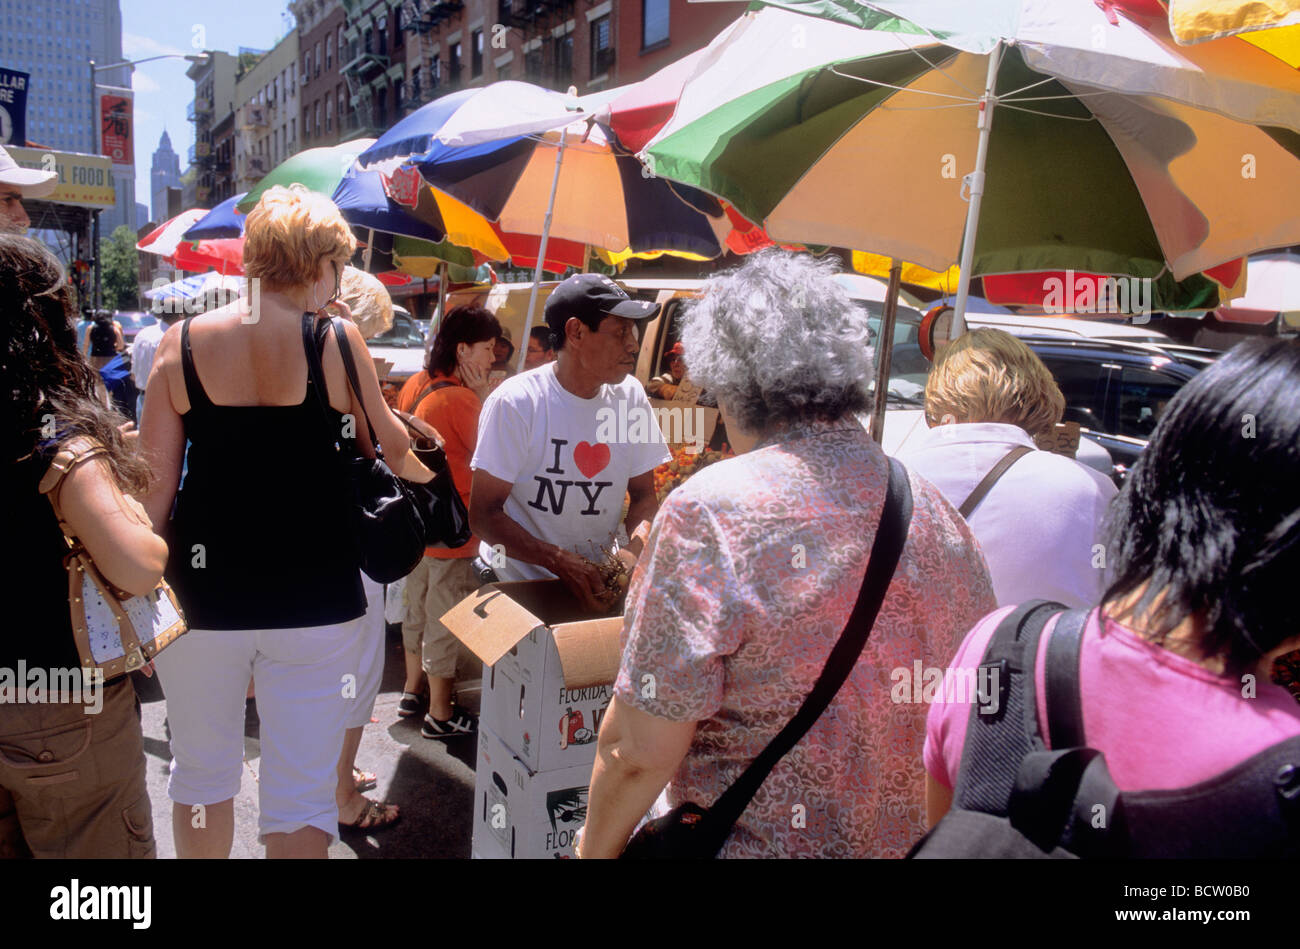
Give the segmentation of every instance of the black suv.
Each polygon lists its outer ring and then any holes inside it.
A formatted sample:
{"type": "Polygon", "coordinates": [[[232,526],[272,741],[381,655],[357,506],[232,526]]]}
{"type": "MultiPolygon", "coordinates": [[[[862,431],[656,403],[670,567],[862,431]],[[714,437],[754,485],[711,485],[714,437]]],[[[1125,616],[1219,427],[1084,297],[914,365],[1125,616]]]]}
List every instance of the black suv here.
{"type": "Polygon", "coordinates": [[[1145,446],[1170,399],[1208,363],[1198,353],[1182,359],[1175,349],[1153,345],[1066,339],[1057,337],[1021,337],[1052,373],[1067,401],[1063,420],[1079,423],[1087,437],[1106,448],[1112,456],[1118,481],[1122,479],[1145,446]]]}

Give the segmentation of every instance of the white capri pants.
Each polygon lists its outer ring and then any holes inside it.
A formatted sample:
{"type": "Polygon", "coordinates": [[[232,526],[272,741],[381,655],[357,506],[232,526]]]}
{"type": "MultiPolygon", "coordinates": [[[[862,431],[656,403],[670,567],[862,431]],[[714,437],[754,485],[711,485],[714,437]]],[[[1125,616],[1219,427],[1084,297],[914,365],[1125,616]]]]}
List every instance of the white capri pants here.
{"type": "Polygon", "coordinates": [[[376,583],[363,573],[362,580],[367,605],[366,612],[361,621],[363,625],[359,644],[356,686],[356,697],[351,703],[346,723],[346,728],[362,727],[370,722],[375,702],[381,685],[384,668],[386,633],[385,608],[385,591],[383,585],[376,583]]]}
{"type": "Polygon", "coordinates": [[[154,659],[166,695],[167,715],[172,735],[168,795],[181,805],[212,805],[234,797],[240,789],[244,756],[245,699],[250,675],[254,679],[260,723],[259,840],[272,833],[290,833],[309,825],[321,829],[333,840],[339,831],[336,800],[337,768],[347,716],[355,700],[345,696],[348,675],[358,677],[358,655],[365,617],[343,623],[305,628],[261,630],[190,630],[154,659]]]}

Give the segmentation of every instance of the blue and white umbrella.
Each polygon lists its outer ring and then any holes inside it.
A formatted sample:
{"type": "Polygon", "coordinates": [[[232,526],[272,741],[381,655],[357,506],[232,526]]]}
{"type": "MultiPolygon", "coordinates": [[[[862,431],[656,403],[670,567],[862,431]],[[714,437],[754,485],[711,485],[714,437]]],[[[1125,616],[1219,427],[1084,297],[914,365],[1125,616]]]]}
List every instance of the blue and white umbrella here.
{"type": "Polygon", "coordinates": [[[222,290],[233,292],[242,296],[246,286],[246,279],[241,276],[222,275],[215,272],[201,273],[158,287],[145,291],[144,296],[159,305],[171,300],[187,301],[199,298],[211,291],[222,290]]]}
{"type": "Polygon", "coordinates": [[[245,223],[245,215],[236,210],[236,205],[244,198],[246,193],[240,193],[224,201],[211,210],[182,235],[182,240],[202,240],[238,238],[244,235],[245,223]]]}

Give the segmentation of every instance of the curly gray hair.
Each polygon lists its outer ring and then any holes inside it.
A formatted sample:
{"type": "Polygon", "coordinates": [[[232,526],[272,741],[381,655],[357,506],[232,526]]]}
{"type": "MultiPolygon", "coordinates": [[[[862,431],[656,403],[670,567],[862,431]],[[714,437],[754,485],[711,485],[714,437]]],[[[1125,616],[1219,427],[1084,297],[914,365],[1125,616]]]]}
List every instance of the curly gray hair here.
{"type": "Polygon", "coordinates": [[[740,267],[709,279],[702,296],[687,308],[682,336],[690,379],[712,391],[742,429],[759,432],[816,418],[832,420],[870,408],[872,369],[867,310],[854,304],[834,278],[839,263],[836,258],[817,259],[772,248],[752,255],[740,267]]]}

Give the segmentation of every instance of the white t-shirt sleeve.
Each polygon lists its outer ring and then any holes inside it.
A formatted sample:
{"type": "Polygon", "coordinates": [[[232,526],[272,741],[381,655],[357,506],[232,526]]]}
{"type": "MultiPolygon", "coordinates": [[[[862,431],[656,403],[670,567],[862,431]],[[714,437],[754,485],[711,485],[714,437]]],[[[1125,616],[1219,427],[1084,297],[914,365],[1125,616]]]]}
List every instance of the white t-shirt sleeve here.
{"type": "MultiPolygon", "coordinates": [[[[671,460],[671,456],[661,428],[656,422],[648,426],[652,435],[646,442],[632,445],[633,452],[628,471],[630,478],[642,475],[671,460]]],[[[652,407],[645,391],[634,378],[628,392],[629,404],[629,414],[645,412],[648,418],[654,419],[652,407]]],[[[690,411],[690,407],[685,407],[683,411],[690,411]]]]}
{"type": "Polygon", "coordinates": [[[471,463],[471,469],[482,470],[496,478],[513,483],[518,480],[523,471],[528,453],[531,419],[526,413],[531,407],[530,401],[500,388],[489,396],[480,412],[476,447],[471,463]]]}

